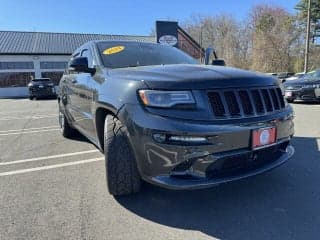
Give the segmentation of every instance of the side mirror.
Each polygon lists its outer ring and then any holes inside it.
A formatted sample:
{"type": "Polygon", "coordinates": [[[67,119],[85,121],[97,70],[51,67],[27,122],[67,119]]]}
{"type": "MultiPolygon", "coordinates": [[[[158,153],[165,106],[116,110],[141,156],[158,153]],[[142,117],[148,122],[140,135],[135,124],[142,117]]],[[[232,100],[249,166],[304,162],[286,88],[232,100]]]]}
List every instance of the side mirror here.
{"type": "Polygon", "coordinates": [[[212,65],[219,66],[225,66],[226,64],[224,60],[222,59],[216,59],[212,60],[212,65]]]}
{"type": "Polygon", "coordinates": [[[89,68],[88,65],[88,59],[85,57],[79,57],[75,58],[71,61],[69,66],[69,70],[79,72],[89,73],[93,75],[95,72],[95,68],[89,68]]]}

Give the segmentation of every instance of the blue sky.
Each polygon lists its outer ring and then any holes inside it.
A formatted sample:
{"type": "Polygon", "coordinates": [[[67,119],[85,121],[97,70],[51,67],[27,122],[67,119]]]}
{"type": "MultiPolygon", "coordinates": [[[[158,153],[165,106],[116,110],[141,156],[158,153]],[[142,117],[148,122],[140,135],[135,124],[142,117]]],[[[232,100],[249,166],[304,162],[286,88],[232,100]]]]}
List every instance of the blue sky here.
{"type": "Polygon", "coordinates": [[[170,19],[179,21],[183,21],[187,19],[193,14],[204,14],[208,15],[225,14],[231,14],[238,19],[243,19],[254,5],[265,3],[281,6],[292,12],[298,0],[273,0],[269,1],[253,0],[226,0],[222,1],[214,0],[186,0],[182,1],[166,0],[105,0],[98,1],[64,0],[48,1],[24,0],[0,0],[0,30],[40,31],[59,32],[94,33],[119,34],[142,35],[148,35],[153,27],[156,20],[170,19]]]}

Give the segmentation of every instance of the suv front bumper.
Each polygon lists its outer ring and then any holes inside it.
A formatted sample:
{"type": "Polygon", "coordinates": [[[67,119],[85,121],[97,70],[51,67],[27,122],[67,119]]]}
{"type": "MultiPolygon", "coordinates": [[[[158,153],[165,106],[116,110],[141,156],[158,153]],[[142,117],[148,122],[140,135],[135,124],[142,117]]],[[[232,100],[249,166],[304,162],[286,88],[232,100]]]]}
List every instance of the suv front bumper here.
{"type": "Polygon", "coordinates": [[[294,133],[294,126],[293,122],[292,110],[289,106],[283,111],[271,116],[265,116],[259,120],[247,119],[245,123],[223,124],[217,124],[194,121],[184,121],[162,117],[148,113],[141,106],[135,105],[130,105],[130,107],[125,107],[119,115],[121,120],[127,127],[129,134],[129,139],[133,148],[137,162],[138,168],[143,179],[154,184],[173,189],[189,189],[209,187],[215,185],[240,179],[259,174],[279,166],[288,160],[294,153],[294,148],[289,144],[290,140],[294,133]],[[251,147],[252,129],[275,126],[277,130],[277,138],[275,144],[260,149],[252,150],[251,147]],[[183,142],[177,143],[160,143],[154,140],[154,133],[179,136],[194,136],[196,137],[205,136],[212,140],[208,143],[192,144],[183,142]]]}
{"type": "MultiPolygon", "coordinates": [[[[217,175],[210,177],[211,176],[201,178],[193,177],[187,178],[173,177],[170,175],[162,175],[156,176],[152,178],[152,182],[153,182],[160,186],[173,189],[194,189],[205,188],[215,186],[224,183],[231,182],[236,180],[240,180],[248,177],[257,175],[270,170],[281,165],[291,158],[294,153],[294,147],[288,145],[285,150],[279,149],[280,154],[278,158],[270,158],[269,160],[262,163],[254,164],[244,164],[238,168],[230,169],[229,173],[221,171],[221,176],[219,173],[217,168],[217,175]]],[[[253,157],[256,153],[252,152],[245,151],[234,155],[228,155],[224,157],[228,158],[232,158],[236,161],[239,160],[245,156],[252,155],[253,157]]],[[[252,158],[247,158],[248,162],[253,162],[252,158]]],[[[214,154],[212,157],[215,158],[214,154]]]]}

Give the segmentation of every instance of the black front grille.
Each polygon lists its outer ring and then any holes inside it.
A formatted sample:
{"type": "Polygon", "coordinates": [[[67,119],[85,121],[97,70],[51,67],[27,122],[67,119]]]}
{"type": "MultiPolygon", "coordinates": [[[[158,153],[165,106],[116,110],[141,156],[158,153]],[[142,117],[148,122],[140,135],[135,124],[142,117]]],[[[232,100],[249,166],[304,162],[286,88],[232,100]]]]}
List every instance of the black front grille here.
{"type": "Polygon", "coordinates": [[[284,108],[285,106],[284,98],[282,92],[280,88],[277,88],[276,91],[277,92],[280,103],[281,108],[284,108]]]}
{"type": "Polygon", "coordinates": [[[224,96],[227,103],[228,109],[231,116],[235,116],[240,115],[240,110],[237,99],[233,91],[226,91],[225,93],[224,91],[224,96]]]}
{"type": "Polygon", "coordinates": [[[272,112],[273,110],[273,108],[269,94],[267,89],[263,89],[261,90],[262,94],[266,107],[266,108],[268,112],[272,112]]]}
{"type": "Polygon", "coordinates": [[[216,117],[221,117],[225,115],[225,110],[223,105],[222,100],[219,93],[217,92],[209,92],[208,95],[213,111],[216,117]]]}
{"type": "Polygon", "coordinates": [[[252,90],[251,92],[253,99],[255,107],[257,113],[264,113],[264,108],[261,96],[259,91],[257,90],[252,90]]]}
{"type": "Polygon", "coordinates": [[[276,92],[274,89],[270,89],[271,96],[273,101],[274,107],[277,111],[278,110],[280,109],[279,101],[277,97],[276,92]]]}
{"type": "Polygon", "coordinates": [[[249,115],[253,114],[253,106],[252,106],[248,92],[245,90],[241,90],[240,92],[239,90],[239,95],[241,103],[241,104],[243,107],[244,114],[249,115]]]}
{"type": "Polygon", "coordinates": [[[270,88],[252,89],[229,90],[224,90],[208,91],[208,97],[215,117],[220,118],[225,118],[244,117],[248,117],[258,115],[270,114],[285,108],[285,104],[281,89],[274,87],[268,87],[270,88]]]}

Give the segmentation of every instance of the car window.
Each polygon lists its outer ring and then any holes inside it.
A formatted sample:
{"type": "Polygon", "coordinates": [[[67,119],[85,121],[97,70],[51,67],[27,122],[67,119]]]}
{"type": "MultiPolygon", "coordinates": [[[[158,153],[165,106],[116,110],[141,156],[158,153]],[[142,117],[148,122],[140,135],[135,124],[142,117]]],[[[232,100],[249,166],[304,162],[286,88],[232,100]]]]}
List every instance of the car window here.
{"type": "Polygon", "coordinates": [[[44,82],[51,81],[51,80],[47,78],[45,79],[34,79],[31,81],[36,82],[44,82]]]}
{"type": "Polygon", "coordinates": [[[319,79],[320,77],[320,70],[315,70],[317,71],[313,71],[306,74],[304,78],[306,80],[312,80],[319,79]]]}
{"type": "Polygon", "coordinates": [[[135,42],[120,42],[101,42],[97,43],[97,44],[101,58],[105,67],[112,68],[121,68],[143,66],[169,64],[195,64],[199,63],[195,59],[178,49],[170,46],[164,45],[147,43],[135,42]]]}

